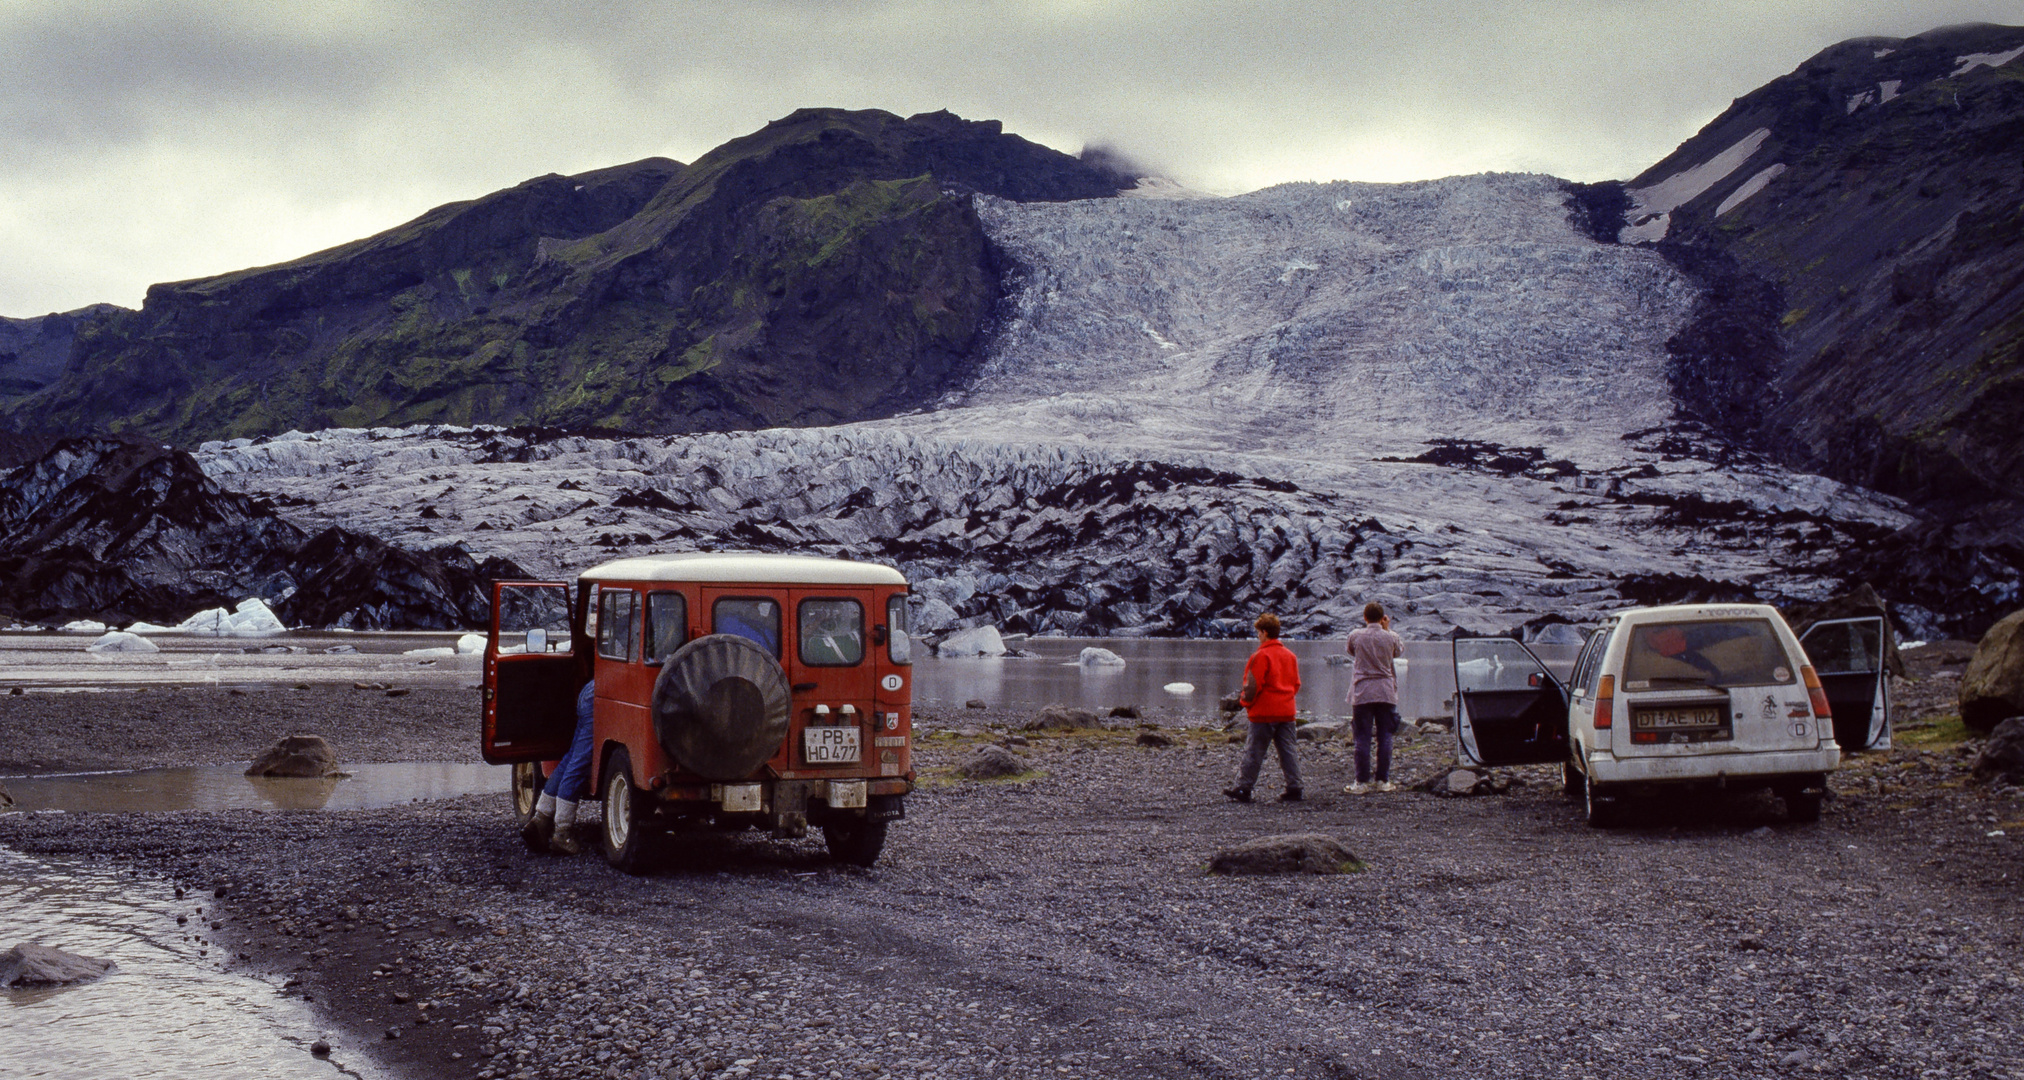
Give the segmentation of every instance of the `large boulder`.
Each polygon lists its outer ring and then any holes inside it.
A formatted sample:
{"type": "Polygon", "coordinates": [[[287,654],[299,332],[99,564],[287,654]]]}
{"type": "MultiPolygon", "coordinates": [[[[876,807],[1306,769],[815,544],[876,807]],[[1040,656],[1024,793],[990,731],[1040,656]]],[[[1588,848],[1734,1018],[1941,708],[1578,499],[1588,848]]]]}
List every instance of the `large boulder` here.
{"type": "Polygon", "coordinates": [[[1259,837],[1218,851],[1210,858],[1209,871],[1216,874],[1240,875],[1305,873],[1316,874],[1334,874],[1361,871],[1365,866],[1347,847],[1333,837],[1317,833],[1259,837]]]}
{"type": "Polygon", "coordinates": [[[1780,610],[1796,635],[1803,636],[1810,627],[1821,621],[1869,616],[1882,617],[1885,626],[1884,655],[1885,670],[1890,674],[1904,676],[1905,668],[1896,643],[1896,637],[1890,615],[1883,600],[1870,584],[1863,582],[1847,592],[1816,603],[1790,603],[1780,610]]]}
{"type": "Polygon", "coordinates": [[[335,772],[337,768],[334,753],[323,738],[317,735],[290,735],[282,738],[253,761],[244,775],[275,777],[320,778],[335,772]]]}
{"type": "Polygon", "coordinates": [[[0,987],[64,985],[95,980],[117,970],[113,961],[90,958],[35,944],[22,943],[0,956],[0,987]]]}
{"type": "Polygon", "coordinates": [[[1971,729],[1980,732],[1990,732],[2004,719],[2024,713],[2024,611],[2018,611],[1997,622],[1982,638],[1963,676],[1960,691],[1961,720],[1971,729]]]}
{"type": "Polygon", "coordinates": [[[2012,784],[2024,784],[2024,716],[2014,716],[1997,723],[1973,763],[1972,770],[1975,777],[1982,780],[2001,779],[2012,784]]]}
{"type": "Polygon", "coordinates": [[[1050,704],[1022,726],[1022,730],[1032,731],[1049,730],[1082,730],[1100,728],[1102,723],[1095,713],[1089,710],[1058,704],[1050,704]]]}
{"type": "Polygon", "coordinates": [[[1017,775],[1026,771],[1028,767],[1024,759],[1004,748],[994,745],[985,745],[980,747],[956,769],[960,775],[973,780],[999,779],[1017,775]]]}

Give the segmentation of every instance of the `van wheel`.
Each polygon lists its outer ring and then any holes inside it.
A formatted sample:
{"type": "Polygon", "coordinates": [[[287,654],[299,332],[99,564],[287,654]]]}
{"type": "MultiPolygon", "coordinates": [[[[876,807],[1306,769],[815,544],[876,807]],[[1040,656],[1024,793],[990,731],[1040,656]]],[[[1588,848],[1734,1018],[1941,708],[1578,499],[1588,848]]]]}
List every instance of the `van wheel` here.
{"type": "Polygon", "coordinates": [[[884,821],[871,822],[860,818],[847,818],[823,825],[826,844],[831,856],[838,861],[868,867],[875,864],[885,843],[888,823],[884,821]]]}
{"type": "Polygon", "coordinates": [[[1563,795],[1570,799],[1584,799],[1586,794],[1586,779],[1583,773],[1570,761],[1563,762],[1563,795]]]}
{"type": "Polygon", "coordinates": [[[1817,822],[1820,817],[1824,792],[1799,789],[1789,789],[1781,794],[1789,819],[1794,822],[1803,823],[1817,822]]]}
{"type": "Polygon", "coordinates": [[[1620,816],[1619,798],[1598,794],[1600,786],[1584,774],[1582,786],[1586,821],[1591,827],[1606,828],[1615,824],[1620,816]]]}
{"type": "Polygon", "coordinates": [[[512,765],[510,788],[516,819],[524,825],[533,814],[545,781],[539,762],[520,762],[512,765]]]}
{"type": "Polygon", "coordinates": [[[629,756],[624,749],[615,750],[607,764],[602,803],[604,821],[600,834],[604,856],[611,866],[629,874],[639,874],[645,870],[648,832],[642,811],[643,803],[631,782],[629,756]]]}

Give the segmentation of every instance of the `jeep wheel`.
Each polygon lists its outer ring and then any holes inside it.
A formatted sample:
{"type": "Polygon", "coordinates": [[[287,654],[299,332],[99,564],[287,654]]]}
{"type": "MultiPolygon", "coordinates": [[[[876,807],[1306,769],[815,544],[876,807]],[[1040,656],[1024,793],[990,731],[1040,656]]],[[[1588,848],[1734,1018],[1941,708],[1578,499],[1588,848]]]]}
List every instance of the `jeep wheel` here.
{"type": "Polygon", "coordinates": [[[614,751],[607,765],[603,793],[603,823],[600,833],[602,849],[608,864],[626,873],[637,874],[644,872],[649,831],[643,818],[643,802],[631,782],[629,756],[624,749],[614,751]]]}
{"type": "Polygon", "coordinates": [[[882,850],[887,835],[887,821],[870,822],[860,818],[847,818],[824,825],[825,841],[831,856],[838,861],[866,867],[874,865],[882,850]]]}
{"type": "Polygon", "coordinates": [[[523,825],[533,814],[545,781],[539,762],[520,762],[512,765],[510,789],[516,818],[523,825]]]}

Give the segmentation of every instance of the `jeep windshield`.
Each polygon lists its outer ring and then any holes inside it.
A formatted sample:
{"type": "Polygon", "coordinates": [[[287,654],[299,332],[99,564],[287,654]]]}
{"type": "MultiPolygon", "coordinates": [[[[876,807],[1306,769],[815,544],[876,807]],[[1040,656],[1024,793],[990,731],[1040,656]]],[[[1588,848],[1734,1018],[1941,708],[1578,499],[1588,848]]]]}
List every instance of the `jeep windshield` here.
{"type": "Polygon", "coordinates": [[[1704,686],[1717,688],[1790,684],[1797,676],[1770,622],[1764,618],[1650,623],[1633,628],[1623,667],[1624,690],[1631,691],[1704,686]]]}

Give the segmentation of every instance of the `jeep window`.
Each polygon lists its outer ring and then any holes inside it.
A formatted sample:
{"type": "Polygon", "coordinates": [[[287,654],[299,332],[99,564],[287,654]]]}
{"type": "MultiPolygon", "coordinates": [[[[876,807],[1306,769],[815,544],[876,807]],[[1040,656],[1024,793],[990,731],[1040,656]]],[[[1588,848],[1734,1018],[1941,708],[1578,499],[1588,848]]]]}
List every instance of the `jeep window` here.
{"type": "Polygon", "coordinates": [[[1624,690],[1633,691],[1699,686],[1723,688],[1794,683],[1797,676],[1770,622],[1763,619],[1648,623],[1632,627],[1623,669],[1624,690]]]}
{"type": "Polygon", "coordinates": [[[739,635],[758,644],[777,658],[780,654],[780,607],[774,600],[762,598],[724,598],[716,601],[712,607],[713,633],[739,635]]]}
{"type": "Polygon", "coordinates": [[[909,624],[907,603],[905,595],[893,595],[887,601],[888,649],[890,661],[896,664],[910,664],[911,649],[908,628],[909,624]]]}
{"type": "Polygon", "coordinates": [[[798,604],[797,615],[800,659],[802,663],[813,666],[852,666],[861,662],[864,654],[864,622],[862,605],[851,599],[805,599],[798,604]]]}
{"type": "Polygon", "coordinates": [[[599,617],[597,630],[598,654],[602,657],[619,660],[630,660],[634,658],[634,629],[635,593],[628,589],[604,589],[601,593],[598,606],[599,617]]]}
{"type": "Polygon", "coordinates": [[[687,631],[686,603],[683,594],[675,592],[652,592],[647,599],[648,647],[647,658],[653,662],[660,662],[685,643],[687,631]]]}

